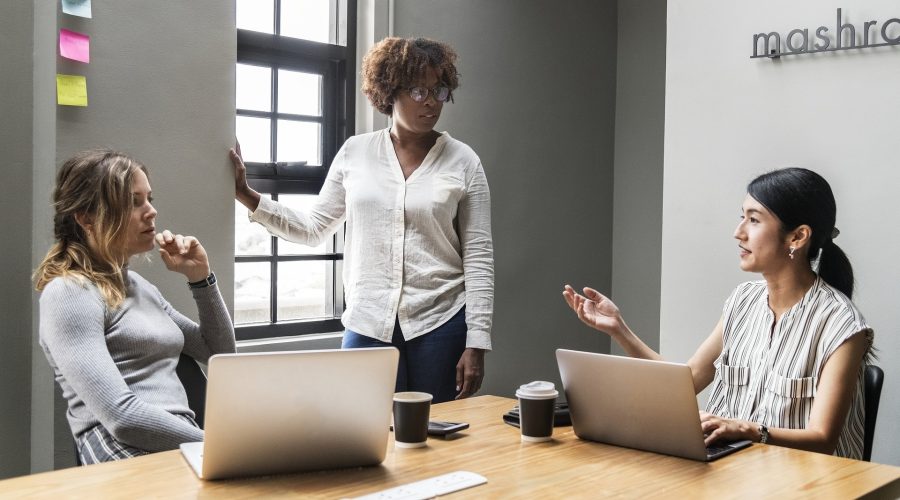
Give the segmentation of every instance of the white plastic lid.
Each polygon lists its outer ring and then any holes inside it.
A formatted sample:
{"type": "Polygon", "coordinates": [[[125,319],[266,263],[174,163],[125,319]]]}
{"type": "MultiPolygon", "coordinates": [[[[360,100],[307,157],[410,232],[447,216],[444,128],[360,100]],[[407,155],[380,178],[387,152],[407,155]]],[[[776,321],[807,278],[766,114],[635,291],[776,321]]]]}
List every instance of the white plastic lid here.
{"type": "Polygon", "coordinates": [[[431,394],[423,392],[395,392],[392,400],[399,402],[423,402],[430,401],[434,398],[431,394]]]}
{"type": "Polygon", "coordinates": [[[555,388],[555,384],[547,381],[534,381],[523,385],[516,391],[516,396],[534,399],[548,399],[558,397],[558,392],[555,388]]]}

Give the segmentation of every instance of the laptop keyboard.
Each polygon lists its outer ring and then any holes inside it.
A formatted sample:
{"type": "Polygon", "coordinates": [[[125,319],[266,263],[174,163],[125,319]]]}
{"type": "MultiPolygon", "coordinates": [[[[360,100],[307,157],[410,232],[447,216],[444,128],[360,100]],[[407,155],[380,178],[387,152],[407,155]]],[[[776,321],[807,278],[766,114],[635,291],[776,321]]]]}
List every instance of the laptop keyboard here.
{"type": "Polygon", "coordinates": [[[707,454],[707,460],[713,460],[730,453],[747,447],[752,444],[749,440],[738,441],[725,443],[721,443],[717,445],[713,445],[706,448],[707,454]]]}
{"type": "Polygon", "coordinates": [[[729,451],[733,448],[727,445],[712,445],[706,447],[706,452],[708,457],[713,457],[718,455],[724,452],[729,451]]]}

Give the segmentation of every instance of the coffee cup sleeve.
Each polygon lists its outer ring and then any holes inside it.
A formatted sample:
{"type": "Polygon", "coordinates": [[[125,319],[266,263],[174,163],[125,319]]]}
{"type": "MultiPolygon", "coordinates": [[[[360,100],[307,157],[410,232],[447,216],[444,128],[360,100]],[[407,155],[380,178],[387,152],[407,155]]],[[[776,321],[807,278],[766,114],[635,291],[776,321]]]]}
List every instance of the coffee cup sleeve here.
{"type": "MultiPolygon", "coordinates": [[[[557,403],[554,413],[554,427],[560,427],[571,426],[571,417],[567,403],[557,403]]],[[[502,415],[503,423],[519,428],[520,426],[520,418],[518,405],[502,415]]]]}

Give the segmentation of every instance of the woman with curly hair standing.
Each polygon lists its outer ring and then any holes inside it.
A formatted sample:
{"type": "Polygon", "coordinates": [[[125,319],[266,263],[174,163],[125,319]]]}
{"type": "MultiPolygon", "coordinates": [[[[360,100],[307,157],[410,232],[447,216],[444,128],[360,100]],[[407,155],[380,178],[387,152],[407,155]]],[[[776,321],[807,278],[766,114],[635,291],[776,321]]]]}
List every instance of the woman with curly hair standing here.
{"type": "Polygon", "coordinates": [[[336,155],[315,205],[307,212],[296,211],[262,197],[248,185],[239,149],[230,151],[236,175],[236,198],[251,211],[251,218],[281,238],[315,247],[346,222],[344,282],[347,308],[342,317],[345,328],[343,348],[394,346],[401,352],[396,389],[430,392],[435,403],[470,396],[479,390],[484,374],[484,352],[490,349],[494,282],[489,189],[479,157],[465,144],[435,129],[445,102],[453,100],[453,92],[459,85],[455,51],[446,44],[427,39],[391,38],[382,39],[363,59],[362,90],[376,109],[392,118],[391,128],[349,138],[336,155]]]}

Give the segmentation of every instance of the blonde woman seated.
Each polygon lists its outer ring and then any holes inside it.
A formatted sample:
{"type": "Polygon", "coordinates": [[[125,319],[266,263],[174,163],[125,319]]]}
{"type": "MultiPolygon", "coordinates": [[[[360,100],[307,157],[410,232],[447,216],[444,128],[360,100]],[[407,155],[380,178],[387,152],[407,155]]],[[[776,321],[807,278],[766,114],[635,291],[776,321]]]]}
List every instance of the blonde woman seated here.
{"type": "Polygon", "coordinates": [[[56,241],[36,271],[35,279],[40,295],[40,343],[68,403],[67,415],[82,463],[91,464],[177,448],[180,443],[204,439],[175,370],[181,352],[205,362],[212,354],[235,351],[233,325],[210,269],[205,250],[196,238],[168,232],[156,233],[154,210],[146,167],[126,155],[108,150],[82,152],[66,162],[58,173],[54,197],[54,232],[56,241]],[[155,240],[167,269],[185,275],[199,311],[199,325],[178,312],[163,298],[158,289],[128,267],[128,259],[153,249],[155,240]]]}
{"type": "MultiPolygon", "coordinates": [[[[713,384],[706,412],[700,412],[707,443],[744,439],[860,459],[863,452],[864,414],[863,394],[864,358],[871,356],[873,332],[851,300],[853,289],[853,270],[843,251],[832,240],[839,234],[835,226],[836,204],[830,187],[823,177],[807,169],[789,168],[767,173],[751,181],[734,236],[738,241],[741,270],[762,274],[763,280],[740,284],[725,302],[723,314],[714,330],[689,361],[697,393],[713,384]]],[[[562,295],[584,323],[611,336],[630,356],[649,359],[662,359],[629,329],[615,304],[595,290],[585,287],[583,296],[567,285],[562,295]]]]}

